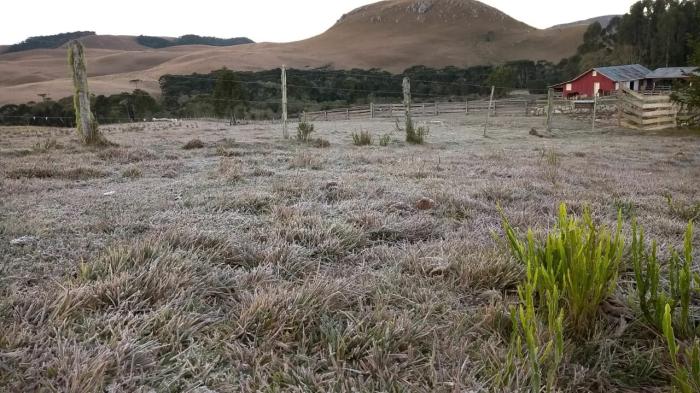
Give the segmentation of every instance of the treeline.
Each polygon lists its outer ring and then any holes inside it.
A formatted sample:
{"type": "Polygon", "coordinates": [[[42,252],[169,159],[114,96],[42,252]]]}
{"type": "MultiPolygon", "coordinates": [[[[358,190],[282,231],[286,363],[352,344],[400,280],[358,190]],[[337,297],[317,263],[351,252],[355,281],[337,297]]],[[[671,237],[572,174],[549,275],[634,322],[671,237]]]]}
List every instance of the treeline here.
{"type": "Polygon", "coordinates": [[[9,46],[5,51],[5,53],[25,51],[35,49],[52,49],[57,48],[74,39],[95,35],[95,31],[78,31],[74,32],[62,33],[59,34],[43,36],[30,37],[20,43],[9,46]]]}
{"type": "Polygon", "coordinates": [[[185,35],[171,40],[160,37],[139,35],[136,40],[139,44],[148,47],[156,49],[174,46],[191,45],[226,46],[231,46],[254,43],[255,42],[246,37],[240,37],[225,39],[220,38],[194,35],[190,34],[191,35],[185,35]]]}
{"type": "MultiPolygon", "coordinates": [[[[122,93],[108,96],[100,95],[91,97],[91,106],[98,122],[102,124],[149,120],[153,117],[164,114],[158,101],[143,90],[135,90],[131,93],[122,93]]],[[[67,97],[56,101],[46,98],[39,102],[32,102],[17,105],[11,104],[0,107],[0,125],[28,125],[66,127],[72,127],[76,124],[72,97],[67,97]]]]}
{"type": "Polygon", "coordinates": [[[642,64],[652,69],[660,67],[696,65],[700,64],[689,64],[693,49],[700,37],[700,0],[642,0],[632,5],[629,12],[623,16],[612,19],[609,25],[604,28],[597,22],[589,26],[576,56],[568,60],[577,64],[580,72],[595,66],[636,63],[642,64]]]}
{"type": "MultiPolygon", "coordinates": [[[[397,75],[377,69],[332,70],[327,68],[308,70],[287,70],[288,96],[288,106],[290,113],[298,113],[302,111],[321,110],[358,104],[393,102],[402,99],[402,80],[407,75],[411,80],[413,101],[421,102],[452,98],[456,100],[489,94],[491,85],[497,86],[497,94],[503,96],[513,89],[526,89],[536,93],[544,93],[546,87],[572,75],[567,61],[555,64],[544,61],[513,61],[500,66],[479,66],[466,68],[450,67],[437,69],[421,66],[412,67],[397,75]]],[[[280,79],[281,69],[256,72],[240,72],[224,69],[205,74],[165,75],[160,78],[163,109],[174,116],[186,117],[209,116],[226,116],[245,117],[253,119],[279,117],[281,92],[280,79]]]]}

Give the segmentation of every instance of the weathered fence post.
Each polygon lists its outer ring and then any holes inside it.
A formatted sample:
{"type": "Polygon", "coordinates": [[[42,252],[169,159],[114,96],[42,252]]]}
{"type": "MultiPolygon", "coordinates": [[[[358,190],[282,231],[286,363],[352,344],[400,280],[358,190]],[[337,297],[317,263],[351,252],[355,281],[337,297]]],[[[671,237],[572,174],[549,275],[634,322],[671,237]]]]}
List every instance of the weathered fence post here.
{"type": "Polygon", "coordinates": [[[99,132],[97,123],[90,109],[90,96],[88,87],[87,74],[84,57],[84,49],[82,45],[79,41],[74,40],[69,43],[68,54],[68,61],[71,68],[74,87],[74,95],[73,100],[76,119],[76,128],[84,144],[95,144],[103,141],[99,132]]]}
{"type": "Polygon", "coordinates": [[[595,131],[595,127],[597,107],[597,103],[598,93],[594,94],[593,108],[592,111],[592,132],[595,131]]]}
{"type": "Polygon", "coordinates": [[[495,86],[491,86],[491,91],[489,103],[489,107],[488,107],[486,120],[484,126],[484,137],[486,137],[486,133],[490,116],[493,103],[493,101],[495,90],[495,86]]]}
{"type": "Polygon", "coordinates": [[[406,122],[410,121],[411,111],[411,101],[410,84],[410,80],[408,77],[404,77],[403,82],[403,89],[404,107],[406,122]]]}
{"type": "Polygon", "coordinates": [[[370,104],[370,118],[373,119],[374,119],[375,115],[375,111],[374,104],[372,101],[370,104]]]}
{"type": "Polygon", "coordinates": [[[288,118],[287,105],[287,84],[286,71],[286,67],[284,64],[281,71],[282,107],[282,115],[283,137],[284,139],[288,139],[289,137],[287,122],[288,118]]]}
{"type": "Polygon", "coordinates": [[[546,122],[546,129],[547,131],[551,131],[551,125],[553,109],[553,89],[550,88],[548,91],[548,101],[547,105],[546,122]]]}
{"type": "Polygon", "coordinates": [[[465,115],[468,115],[469,113],[469,103],[468,99],[466,100],[465,101],[465,115]]]}
{"type": "Polygon", "coordinates": [[[434,111],[435,115],[435,116],[439,116],[440,112],[439,109],[439,105],[437,101],[434,103],[435,109],[434,107],[435,113],[434,111]]]}

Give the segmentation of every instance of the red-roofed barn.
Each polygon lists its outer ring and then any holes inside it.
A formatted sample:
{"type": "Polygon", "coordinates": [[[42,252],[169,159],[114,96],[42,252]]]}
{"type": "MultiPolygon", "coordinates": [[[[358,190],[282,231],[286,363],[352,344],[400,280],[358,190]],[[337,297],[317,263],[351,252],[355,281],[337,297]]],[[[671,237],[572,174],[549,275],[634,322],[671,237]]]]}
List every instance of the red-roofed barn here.
{"type": "Polygon", "coordinates": [[[610,95],[620,89],[620,86],[637,91],[644,88],[645,78],[651,71],[642,65],[636,64],[631,65],[625,65],[593,68],[570,81],[561,83],[553,86],[552,87],[556,93],[560,93],[564,98],[586,98],[593,97],[595,93],[599,96],[610,95]]]}

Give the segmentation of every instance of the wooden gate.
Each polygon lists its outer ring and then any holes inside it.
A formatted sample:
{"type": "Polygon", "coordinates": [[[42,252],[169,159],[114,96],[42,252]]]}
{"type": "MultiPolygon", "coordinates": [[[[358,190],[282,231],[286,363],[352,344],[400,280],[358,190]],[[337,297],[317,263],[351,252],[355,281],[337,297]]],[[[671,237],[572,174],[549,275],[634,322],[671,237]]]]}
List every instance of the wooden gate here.
{"type": "Polygon", "coordinates": [[[669,95],[646,95],[624,88],[619,91],[620,97],[620,108],[619,113],[621,125],[628,128],[643,130],[661,130],[677,127],[677,120],[679,109],[678,105],[674,103],[669,95]]]}

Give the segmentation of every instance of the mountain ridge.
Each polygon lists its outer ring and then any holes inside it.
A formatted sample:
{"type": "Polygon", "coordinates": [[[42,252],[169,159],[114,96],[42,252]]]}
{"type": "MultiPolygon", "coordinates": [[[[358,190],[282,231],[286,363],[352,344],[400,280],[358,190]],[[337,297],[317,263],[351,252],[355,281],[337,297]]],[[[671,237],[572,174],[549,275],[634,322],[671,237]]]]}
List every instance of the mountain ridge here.
{"type": "MultiPolygon", "coordinates": [[[[133,90],[132,80],[141,79],[139,87],[151,93],[159,93],[158,78],[165,74],[189,74],[195,72],[207,72],[224,67],[240,71],[271,69],[286,65],[292,68],[306,69],[329,66],[335,69],[376,68],[398,73],[416,64],[432,67],[490,65],[516,60],[545,60],[555,62],[574,54],[582,39],[586,26],[579,25],[546,29],[537,29],[513,18],[495,8],[474,0],[389,0],[363,6],[342,15],[333,26],[319,35],[300,41],[285,43],[258,43],[224,47],[193,45],[168,47],[160,49],[142,48],[129,36],[95,36],[85,40],[91,90],[96,94],[110,94],[133,90]]],[[[21,102],[36,99],[37,94],[48,93],[55,99],[72,94],[64,49],[43,49],[11,54],[0,54],[0,103],[21,102]]]]}

